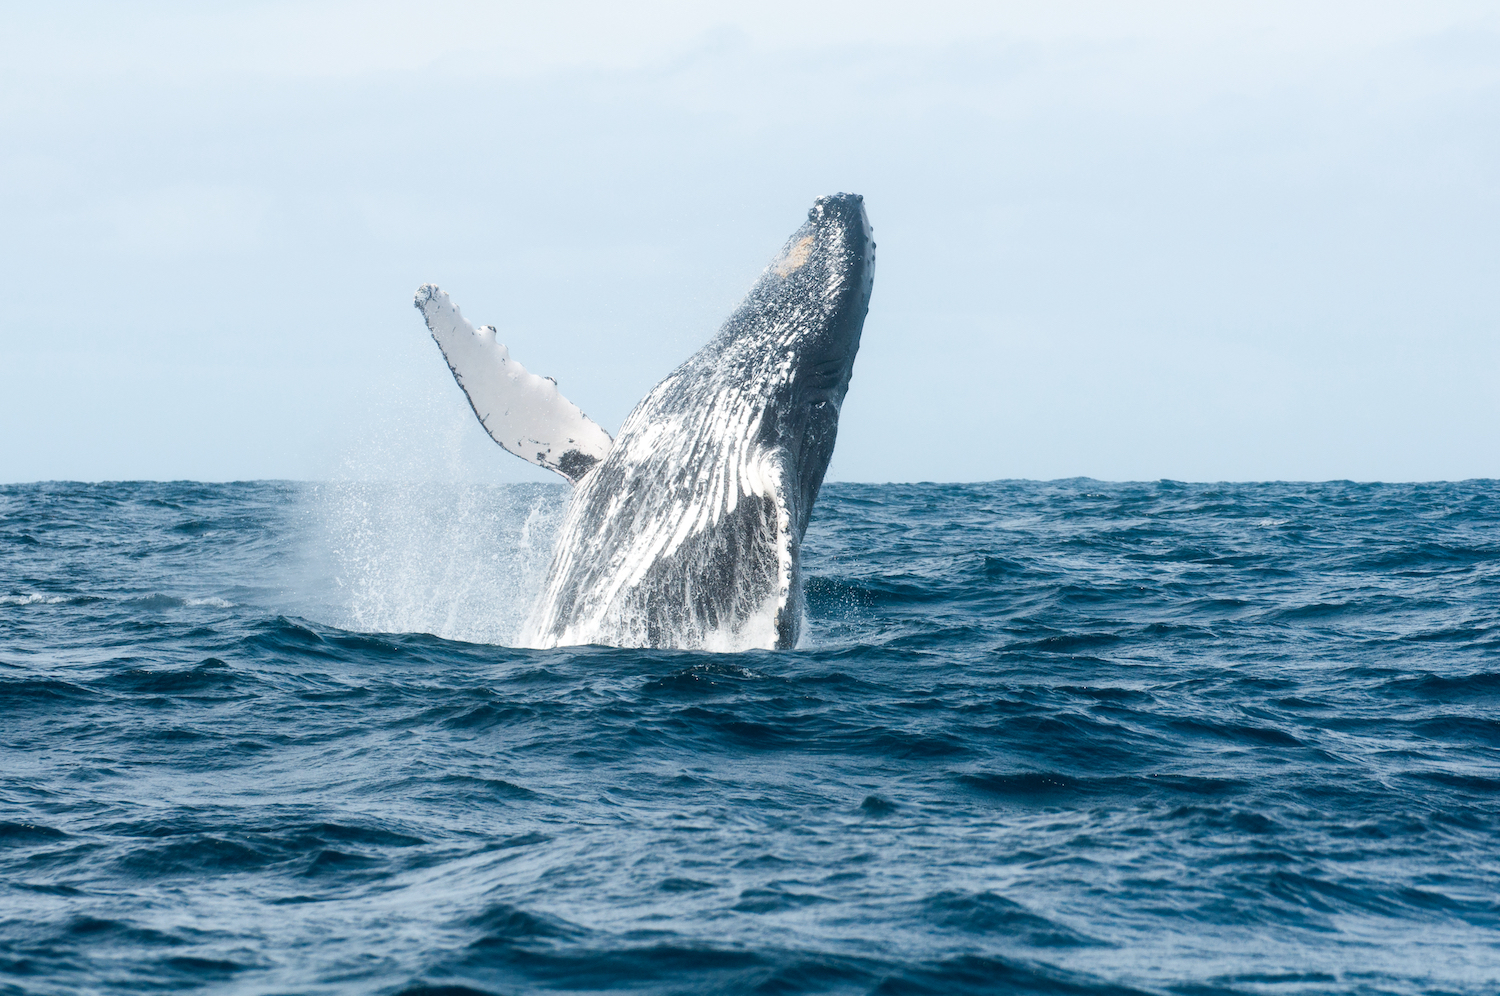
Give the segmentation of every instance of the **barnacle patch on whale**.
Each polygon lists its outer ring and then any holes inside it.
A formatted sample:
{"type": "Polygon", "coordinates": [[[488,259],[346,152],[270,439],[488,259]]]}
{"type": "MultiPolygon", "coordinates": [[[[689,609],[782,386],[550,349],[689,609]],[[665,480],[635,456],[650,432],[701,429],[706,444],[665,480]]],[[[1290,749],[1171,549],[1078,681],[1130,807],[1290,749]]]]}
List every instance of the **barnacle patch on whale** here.
{"type": "Polygon", "coordinates": [[[808,235],[791,246],[781,258],[774,263],[772,269],[778,276],[785,277],[805,265],[810,255],[815,238],[813,235],[808,235]]]}

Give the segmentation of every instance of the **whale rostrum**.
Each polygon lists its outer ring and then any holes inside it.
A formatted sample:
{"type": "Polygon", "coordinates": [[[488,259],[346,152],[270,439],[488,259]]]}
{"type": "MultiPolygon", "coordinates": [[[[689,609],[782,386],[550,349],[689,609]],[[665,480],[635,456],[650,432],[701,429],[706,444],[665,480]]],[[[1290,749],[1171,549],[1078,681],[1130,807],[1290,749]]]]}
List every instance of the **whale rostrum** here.
{"type": "Polygon", "coordinates": [[[552,380],[531,374],[511,358],[492,327],[472,328],[441,290],[426,284],[416,293],[417,306],[482,424],[499,445],[531,462],[555,471],[575,485],[541,593],[521,633],[522,644],[535,647],[589,644],[730,651],[794,647],[803,615],[799,552],[811,511],[833,452],[841,407],[849,384],[872,288],[875,247],[861,196],[842,193],[821,198],[711,341],[656,386],[627,416],[615,440],[559,393],[552,380]]]}

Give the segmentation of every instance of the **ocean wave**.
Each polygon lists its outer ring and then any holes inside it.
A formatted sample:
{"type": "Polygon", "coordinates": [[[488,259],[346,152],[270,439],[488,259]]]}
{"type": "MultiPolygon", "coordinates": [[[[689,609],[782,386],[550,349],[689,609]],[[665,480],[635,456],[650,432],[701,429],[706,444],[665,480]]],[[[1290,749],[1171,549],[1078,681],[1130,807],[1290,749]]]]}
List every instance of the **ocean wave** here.
{"type": "Polygon", "coordinates": [[[729,655],[582,646],[544,651],[508,647],[544,561],[561,490],[270,484],[27,485],[7,487],[0,564],[0,871],[13,900],[0,914],[0,985],[51,993],[108,989],[474,993],[625,990],[643,992],[1487,993],[1499,972],[1499,809],[1500,484],[1117,484],[1084,480],[963,485],[827,485],[803,547],[808,623],[800,650],[729,655]]]}

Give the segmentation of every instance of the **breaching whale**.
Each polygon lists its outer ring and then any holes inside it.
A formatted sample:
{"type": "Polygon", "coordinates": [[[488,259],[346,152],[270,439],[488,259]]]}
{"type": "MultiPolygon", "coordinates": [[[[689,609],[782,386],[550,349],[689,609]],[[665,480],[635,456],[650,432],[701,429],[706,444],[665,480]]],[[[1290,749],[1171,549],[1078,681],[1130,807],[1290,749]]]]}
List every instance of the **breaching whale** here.
{"type": "Polygon", "coordinates": [[[476,414],[493,439],[510,452],[560,474],[575,486],[540,596],[522,630],[521,643],[534,647],[588,644],[729,651],[794,647],[801,623],[800,546],[831,455],[872,289],[875,246],[861,196],[842,193],[821,198],[711,341],[663,380],[630,412],[615,440],[558,392],[555,382],[526,371],[497,340],[493,325],[474,330],[444,292],[429,284],[418,289],[415,302],[476,414]]]}

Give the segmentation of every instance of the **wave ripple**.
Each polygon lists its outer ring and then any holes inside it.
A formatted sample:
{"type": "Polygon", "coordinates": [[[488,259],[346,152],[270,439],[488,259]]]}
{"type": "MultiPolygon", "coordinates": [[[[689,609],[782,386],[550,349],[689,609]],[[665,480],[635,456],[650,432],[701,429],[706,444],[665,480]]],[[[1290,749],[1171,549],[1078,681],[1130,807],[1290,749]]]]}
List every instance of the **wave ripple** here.
{"type": "Polygon", "coordinates": [[[798,652],[728,655],[580,648],[536,652],[499,646],[524,615],[564,494],[548,487],[355,490],[279,483],[34,485],[0,487],[0,991],[35,994],[133,990],[481,994],[527,991],[697,993],[1493,993],[1500,969],[1500,484],[1118,485],[1085,480],[949,486],[829,485],[805,542],[808,624],[798,652]]]}

